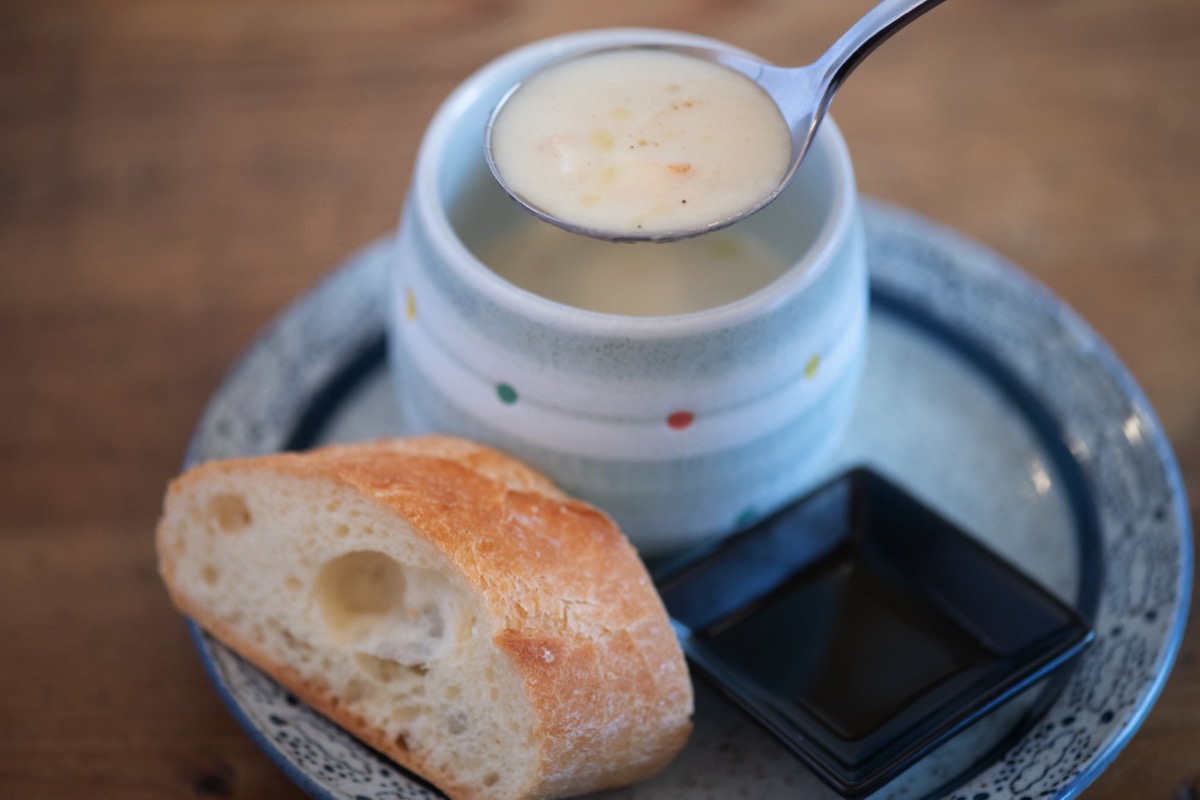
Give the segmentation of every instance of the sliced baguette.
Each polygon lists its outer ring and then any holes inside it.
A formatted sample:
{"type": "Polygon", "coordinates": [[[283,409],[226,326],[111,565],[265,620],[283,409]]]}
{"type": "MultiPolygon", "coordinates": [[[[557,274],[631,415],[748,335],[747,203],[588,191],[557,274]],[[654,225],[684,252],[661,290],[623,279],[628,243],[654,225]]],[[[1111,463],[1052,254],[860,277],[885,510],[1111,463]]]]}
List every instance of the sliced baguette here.
{"type": "Polygon", "coordinates": [[[658,595],[636,553],[606,515],[564,495],[539,474],[496,451],[448,437],[425,437],[209,463],[190,470],[170,485],[157,535],[160,572],[178,609],[368,745],[425,778],[456,800],[564,797],[638,781],[658,771],[682,748],[690,732],[692,693],[685,662],[658,595]]]}

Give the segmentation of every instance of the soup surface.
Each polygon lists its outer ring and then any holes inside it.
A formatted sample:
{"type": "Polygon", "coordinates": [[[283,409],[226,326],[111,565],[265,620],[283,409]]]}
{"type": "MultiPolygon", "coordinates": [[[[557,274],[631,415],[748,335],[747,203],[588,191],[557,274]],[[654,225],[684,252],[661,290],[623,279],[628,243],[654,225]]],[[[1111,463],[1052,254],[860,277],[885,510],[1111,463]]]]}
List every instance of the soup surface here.
{"type": "Polygon", "coordinates": [[[789,131],[775,103],[755,82],[731,69],[687,55],[649,48],[631,48],[606,51],[569,60],[534,74],[513,93],[495,119],[492,131],[492,160],[508,187],[527,203],[556,218],[585,229],[609,235],[652,238],[707,227],[755,206],[778,187],[788,169],[791,149],[789,131]]]}
{"type": "Polygon", "coordinates": [[[527,215],[528,219],[482,243],[476,250],[478,257],[494,272],[523,289],[564,304],[598,312],[636,316],[662,316],[694,312],[730,303],[763,287],[782,274],[789,265],[777,252],[754,237],[732,229],[670,243],[616,244],[570,233],[527,215]]]}

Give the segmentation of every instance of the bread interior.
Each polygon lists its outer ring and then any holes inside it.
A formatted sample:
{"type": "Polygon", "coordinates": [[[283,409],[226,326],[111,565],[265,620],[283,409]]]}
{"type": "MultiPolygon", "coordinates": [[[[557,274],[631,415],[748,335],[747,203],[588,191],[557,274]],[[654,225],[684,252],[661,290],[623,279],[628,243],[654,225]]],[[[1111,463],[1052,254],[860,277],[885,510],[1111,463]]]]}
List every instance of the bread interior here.
{"type": "Polygon", "coordinates": [[[252,661],[367,742],[446,788],[447,780],[464,787],[486,788],[490,797],[518,796],[537,769],[536,725],[518,674],[495,646],[487,612],[446,557],[392,513],[333,482],[291,475],[245,476],[227,472],[210,474],[170,498],[159,535],[164,572],[182,608],[252,661]]]}

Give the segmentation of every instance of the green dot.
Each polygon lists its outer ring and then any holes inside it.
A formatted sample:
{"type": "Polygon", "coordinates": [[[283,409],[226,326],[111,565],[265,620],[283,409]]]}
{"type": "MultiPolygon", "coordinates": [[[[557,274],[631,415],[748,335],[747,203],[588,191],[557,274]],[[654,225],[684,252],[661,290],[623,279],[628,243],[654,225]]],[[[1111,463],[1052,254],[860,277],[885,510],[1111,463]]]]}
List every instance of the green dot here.
{"type": "Polygon", "coordinates": [[[757,510],[751,507],[744,510],[736,517],[735,526],[738,530],[749,526],[758,518],[757,510]]]}
{"type": "Polygon", "coordinates": [[[821,358],[819,354],[815,354],[807,362],[804,369],[804,376],[811,379],[816,375],[820,367],[821,362],[821,358]]]}
{"type": "Polygon", "coordinates": [[[509,385],[505,383],[499,383],[496,388],[496,392],[499,399],[503,404],[510,405],[516,403],[518,396],[516,391],[509,385]]]}

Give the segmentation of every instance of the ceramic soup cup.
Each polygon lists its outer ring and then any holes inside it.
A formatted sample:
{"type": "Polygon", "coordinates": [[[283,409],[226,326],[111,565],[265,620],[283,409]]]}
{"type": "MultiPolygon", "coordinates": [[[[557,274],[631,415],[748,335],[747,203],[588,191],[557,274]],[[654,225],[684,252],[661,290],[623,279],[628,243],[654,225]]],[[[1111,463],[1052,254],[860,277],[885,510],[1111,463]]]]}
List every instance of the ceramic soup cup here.
{"type": "MultiPolygon", "coordinates": [[[[467,79],[440,107],[423,139],[398,233],[390,301],[390,361],[407,431],[452,433],[492,444],[543,470],[564,489],[612,515],[644,556],[661,555],[730,533],[776,508],[814,484],[852,413],[863,360],[868,299],[863,235],[851,162],[836,125],[827,118],[797,178],[776,202],[728,230],[730,235],[754,238],[780,258],[780,274],[760,288],[718,306],[669,315],[634,316],[599,312],[561,303],[507,281],[479,258],[489,240],[535,220],[500,191],[484,163],[483,136],[490,111],[505,92],[529,72],[562,55],[614,44],[657,41],[704,43],[710,40],[672,32],[622,29],[576,33],[531,44],[498,59],[467,79]]],[[[632,295],[666,291],[663,283],[622,273],[612,281],[632,295]]],[[[656,244],[604,244],[610,248],[673,246],[656,244]]],[[[554,269],[571,270],[568,258],[554,269]]]]}

